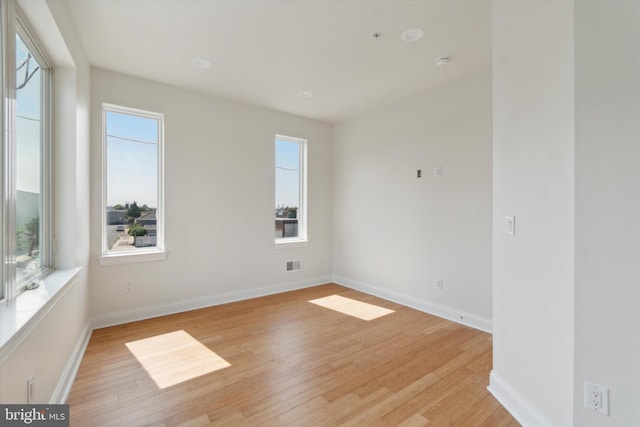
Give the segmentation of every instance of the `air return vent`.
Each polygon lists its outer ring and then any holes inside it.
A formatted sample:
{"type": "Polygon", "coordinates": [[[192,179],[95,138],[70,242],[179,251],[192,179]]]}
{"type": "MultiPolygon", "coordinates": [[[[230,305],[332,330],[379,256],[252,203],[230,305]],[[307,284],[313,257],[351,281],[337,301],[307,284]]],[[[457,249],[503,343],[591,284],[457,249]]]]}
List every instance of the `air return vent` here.
{"type": "Polygon", "coordinates": [[[300,271],[301,269],[301,261],[299,260],[292,260],[290,261],[286,261],[286,271],[289,272],[296,271],[300,271]]]}

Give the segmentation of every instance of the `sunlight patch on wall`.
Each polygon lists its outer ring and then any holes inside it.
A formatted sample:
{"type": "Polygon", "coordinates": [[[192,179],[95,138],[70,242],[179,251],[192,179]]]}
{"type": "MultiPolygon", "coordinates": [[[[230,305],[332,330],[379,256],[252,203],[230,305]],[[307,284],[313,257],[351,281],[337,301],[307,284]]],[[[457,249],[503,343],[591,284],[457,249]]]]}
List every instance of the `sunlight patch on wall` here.
{"type": "Polygon", "coordinates": [[[125,344],[160,389],[166,388],[227,367],[231,365],[226,361],[183,330],[177,331],[131,342],[125,344]]]}
{"type": "Polygon", "coordinates": [[[327,297],[311,300],[308,302],[345,314],[364,320],[372,320],[394,312],[393,310],[355,300],[337,295],[332,295],[327,297]]]}

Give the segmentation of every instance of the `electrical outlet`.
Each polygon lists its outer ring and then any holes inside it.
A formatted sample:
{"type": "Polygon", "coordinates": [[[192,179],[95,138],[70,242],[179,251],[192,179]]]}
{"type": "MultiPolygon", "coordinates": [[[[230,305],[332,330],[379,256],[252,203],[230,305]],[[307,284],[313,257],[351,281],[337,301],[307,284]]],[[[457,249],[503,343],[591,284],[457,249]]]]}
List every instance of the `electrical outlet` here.
{"type": "Polygon", "coordinates": [[[133,292],[133,287],[132,283],[127,283],[123,285],[123,292],[128,293],[133,292]]]}
{"type": "Polygon", "coordinates": [[[444,280],[440,279],[436,281],[435,284],[436,289],[441,290],[443,289],[443,281],[444,280]]]}
{"type": "Polygon", "coordinates": [[[588,409],[595,411],[604,415],[608,415],[609,410],[608,405],[608,388],[585,381],[584,384],[584,406],[588,409]]]}
{"type": "Polygon", "coordinates": [[[33,400],[35,391],[35,374],[30,376],[32,377],[27,379],[27,404],[29,404],[34,401],[33,400]]]}

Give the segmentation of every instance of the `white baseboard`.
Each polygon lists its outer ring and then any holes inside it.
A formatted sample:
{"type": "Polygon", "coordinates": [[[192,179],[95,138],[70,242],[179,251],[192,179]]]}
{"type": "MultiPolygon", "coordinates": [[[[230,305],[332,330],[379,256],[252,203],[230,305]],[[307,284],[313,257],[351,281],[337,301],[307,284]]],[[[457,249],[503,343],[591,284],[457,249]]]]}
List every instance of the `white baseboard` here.
{"type": "Polygon", "coordinates": [[[553,425],[541,414],[533,408],[512,388],[496,373],[493,370],[490,375],[490,383],[487,388],[490,392],[511,414],[517,421],[525,427],[552,427],[553,425]]]}
{"type": "Polygon", "coordinates": [[[486,332],[492,333],[492,321],[489,319],[446,306],[385,289],[380,288],[340,276],[333,276],[333,282],[354,289],[416,309],[431,314],[486,332]]]}
{"type": "Polygon", "coordinates": [[[96,329],[128,323],[152,318],[167,315],[214,306],[248,299],[290,291],[301,289],[331,282],[332,276],[321,276],[299,281],[291,282],[238,291],[215,295],[206,296],[163,305],[145,307],[134,310],[105,314],[93,318],[92,323],[92,328],[96,329]]]}
{"type": "Polygon", "coordinates": [[[66,402],[68,396],[74,381],[85,351],[90,339],[92,331],[91,321],[88,321],[85,326],[75,346],[57,384],[50,399],[50,404],[62,404],[66,402]]]}

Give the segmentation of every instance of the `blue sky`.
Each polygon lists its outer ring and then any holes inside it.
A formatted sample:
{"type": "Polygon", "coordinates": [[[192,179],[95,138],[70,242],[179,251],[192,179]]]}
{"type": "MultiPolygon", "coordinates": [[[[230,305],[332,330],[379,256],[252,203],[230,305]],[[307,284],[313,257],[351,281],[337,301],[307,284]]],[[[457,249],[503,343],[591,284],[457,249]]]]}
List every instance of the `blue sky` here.
{"type": "Polygon", "coordinates": [[[111,206],[136,201],[139,206],[146,204],[150,207],[157,207],[157,150],[159,123],[156,119],[110,111],[106,112],[107,152],[107,204],[111,206]]]}
{"type": "MultiPolygon", "coordinates": [[[[17,190],[40,194],[41,170],[40,154],[41,134],[41,78],[42,74],[39,69],[33,75],[27,85],[17,91],[16,96],[16,117],[17,157],[17,190]]],[[[21,39],[16,35],[16,63],[18,67],[27,59],[28,51],[21,39]]],[[[20,86],[25,80],[26,66],[16,72],[16,82],[20,86]]],[[[38,65],[32,57],[29,64],[29,75],[38,65]]]]}
{"type": "Polygon", "coordinates": [[[300,144],[292,142],[276,139],[275,143],[276,151],[276,189],[275,202],[276,208],[280,206],[299,207],[299,166],[300,144]]]}

